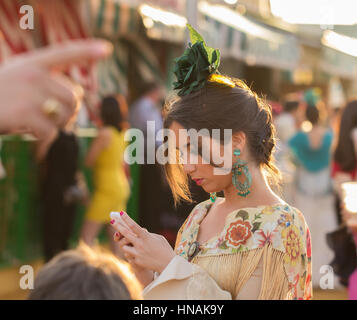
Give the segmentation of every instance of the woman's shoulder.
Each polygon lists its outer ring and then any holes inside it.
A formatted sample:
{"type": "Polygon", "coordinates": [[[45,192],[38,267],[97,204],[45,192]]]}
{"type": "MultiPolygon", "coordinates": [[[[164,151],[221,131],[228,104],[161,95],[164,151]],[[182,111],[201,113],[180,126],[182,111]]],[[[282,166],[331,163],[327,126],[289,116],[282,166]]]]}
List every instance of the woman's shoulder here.
{"type": "Polygon", "coordinates": [[[304,142],[307,142],[308,137],[305,131],[299,130],[288,140],[288,144],[293,147],[297,144],[300,144],[304,142]]]}
{"type": "Polygon", "coordinates": [[[196,220],[209,209],[212,204],[211,200],[209,199],[204,201],[203,201],[195,205],[186,219],[181,228],[190,226],[194,220],[196,220]]]}
{"type": "Polygon", "coordinates": [[[203,201],[195,205],[194,207],[183,223],[179,231],[180,232],[182,232],[183,229],[187,228],[192,224],[193,220],[195,220],[199,218],[206,210],[208,210],[212,203],[210,199],[203,201]]]}

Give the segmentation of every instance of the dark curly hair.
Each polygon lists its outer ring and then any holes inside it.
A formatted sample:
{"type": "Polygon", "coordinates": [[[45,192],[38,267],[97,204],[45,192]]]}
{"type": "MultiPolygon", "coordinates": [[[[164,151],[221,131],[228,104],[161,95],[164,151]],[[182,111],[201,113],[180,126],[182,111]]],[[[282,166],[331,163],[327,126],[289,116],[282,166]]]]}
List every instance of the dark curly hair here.
{"type": "MultiPolygon", "coordinates": [[[[208,129],[211,134],[213,129],[219,129],[222,143],[224,138],[224,129],[232,129],[233,134],[240,131],[244,132],[247,138],[247,144],[251,155],[257,165],[261,165],[268,174],[269,182],[278,186],[281,180],[281,175],[278,169],[273,162],[273,152],[276,143],[275,136],[275,128],[272,122],[272,112],[271,107],[242,81],[234,78],[224,77],[234,85],[228,86],[218,82],[212,81],[208,81],[204,87],[198,91],[178,98],[173,102],[167,104],[165,114],[164,127],[169,128],[171,124],[175,121],[187,129],[194,129],[199,130],[204,128],[208,129]]],[[[182,199],[190,201],[190,195],[188,189],[188,179],[181,164],[165,164],[165,172],[176,202],[182,199]]]]}
{"type": "Polygon", "coordinates": [[[340,128],[337,146],[334,155],[334,159],[341,167],[343,171],[351,171],[355,169],[357,165],[357,161],[352,138],[351,133],[354,128],[357,128],[357,100],[353,100],[347,104],[343,112],[340,124],[340,128]]]}

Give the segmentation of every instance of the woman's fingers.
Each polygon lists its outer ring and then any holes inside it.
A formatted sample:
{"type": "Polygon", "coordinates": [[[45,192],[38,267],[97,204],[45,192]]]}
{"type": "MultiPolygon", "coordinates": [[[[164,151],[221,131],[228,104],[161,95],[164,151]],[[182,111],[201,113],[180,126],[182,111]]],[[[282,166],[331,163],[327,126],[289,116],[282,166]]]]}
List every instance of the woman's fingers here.
{"type": "Polygon", "coordinates": [[[122,247],[125,245],[131,245],[130,241],[126,238],[124,237],[122,237],[122,238],[118,240],[118,244],[121,248],[122,247]]]}
{"type": "Polygon", "coordinates": [[[118,242],[123,238],[119,232],[115,232],[113,236],[114,241],[117,241],[118,242]]]}
{"type": "Polygon", "coordinates": [[[49,95],[53,95],[57,99],[59,99],[63,103],[71,106],[75,106],[84,96],[84,89],[78,84],[74,82],[67,77],[60,73],[51,73],[47,78],[45,83],[41,86],[47,90],[49,95]]]}
{"type": "Polygon", "coordinates": [[[112,212],[111,211],[110,216],[114,224],[116,222],[121,223],[126,227],[128,228],[127,224],[124,221],[121,217],[121,214],[118,212],[112,212]]]}
{"type": "Polygon", "coordinates": [[[26,58],[26,62],[30,64],[35,64],[47,68],[67,66],[71,64],[85,61],[96,60],[103,58],[111,54],[113,47],[108,41],[95,39],[88,40],[74,40],[59,44],[54,45],[22,55],[22,57],[26,58]]]}
{"type": "Polygon", "coordinates": [[[131,230],[140,237],[141,237],[147,234],[148,232],[147,230],[139,226],[134,220],[130,218],[128,214],[124,212],[121,213],[123,213],[121,216],[121,217],[131,230]]]}
{"type": "Polygon", "coordinates": [[[48,118],[43,114],[34,112],[34,113],[27,116],[26,122],[28,123],[28,128],[27,126],[26,132],[30,132],[39,138],[48,137],[54,134],[58,130],[56,124],[48,118]]]}
{"type": "Polygon", "coordinates": [[[41,85],[42,91],[45,98],[43,103],[50,98],[50,99],[54,99],[60,103],[60,107],[58,111],[55,121],[58,126],[63,126],[70,118],[76,111],[79,107],[81,99],[83,95],[83,90],[80,86],[73,83],[69,79],[62,75],[58,74],[53,74],[46,77],[41,85]]]}
{"type": "Polygon", "coordinates": [[[129,241],[135,246],[136,243],[137,245],[139,238],[134,233],[127,228],[122,225],[123,224],[117,223],[116,223],[114,227],[118,230],[123,237],[127,238],[128,242],[129,241]]]}
{"type": "Polygon", "coordinates": [[[135,260],[136,255],[137,257],[137,252],[135,248],[135,247],[130,246],[126,245],[122,247],[122,251],[123,250],[125,254],[129,255],[129,258],[133,260],[133,259],[135,260]]]}
{"type": "Polygon", "coordinates": [[[124,228],[129,232],[132,232],[125,222],[119,217],[114,216],[111,214],[112,219],[110,223],[111,223],[114,228],[118,230],[117,226],[120,225],[124,228]]]}

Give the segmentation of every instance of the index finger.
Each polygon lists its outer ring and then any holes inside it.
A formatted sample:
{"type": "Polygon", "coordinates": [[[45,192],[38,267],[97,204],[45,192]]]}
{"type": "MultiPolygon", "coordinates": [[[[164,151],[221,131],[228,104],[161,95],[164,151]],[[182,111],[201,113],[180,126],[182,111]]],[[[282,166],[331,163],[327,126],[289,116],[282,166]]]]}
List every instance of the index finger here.
{"type": "Polygon", "coordinates": [[[115,227],[120,233],[123,237],[127,239],[131,243],[135,246],[138,242],[137,242],[139,238],[134,234],[133,233],[130,229],[125,228],[123,225],[119,224],[118,223],[115,227]]]}
{"type": "Polygon", "coordinates": [[[134,220],[130,218],[128,214],[123,211],[121,212],[121,217],[128,226],[133,232],[139,236],[141,236],[148,231],[145,230],[137,224],[134,220]]]}
{"type": "Polygon", "coordinates": [[[83,62],[84,61],[97,60],[108,56],[112,51],[112,47],[111,43],[105,40],[93,39],[87,40],[73,40],[53,45],[30,52],[22,55],[18,55],[16,59],[26,58],[26,63],[31,65],[33,64],[47,68],[54,67],[63,67],[73,63],[83,62]]]}

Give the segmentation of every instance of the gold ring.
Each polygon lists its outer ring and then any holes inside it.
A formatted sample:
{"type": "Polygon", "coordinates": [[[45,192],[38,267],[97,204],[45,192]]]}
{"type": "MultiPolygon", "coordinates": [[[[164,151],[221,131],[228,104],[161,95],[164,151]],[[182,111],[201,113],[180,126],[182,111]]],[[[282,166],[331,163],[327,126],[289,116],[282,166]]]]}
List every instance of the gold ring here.
{"type": "Polygon", "coordinates": [[[48,117],[53,119],[56,120],[60,114],[61,108],[61,103],[57,100],[53,98],[49,98],[43,103],[42,108],[43,111],[48,117]]]}

